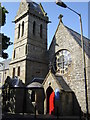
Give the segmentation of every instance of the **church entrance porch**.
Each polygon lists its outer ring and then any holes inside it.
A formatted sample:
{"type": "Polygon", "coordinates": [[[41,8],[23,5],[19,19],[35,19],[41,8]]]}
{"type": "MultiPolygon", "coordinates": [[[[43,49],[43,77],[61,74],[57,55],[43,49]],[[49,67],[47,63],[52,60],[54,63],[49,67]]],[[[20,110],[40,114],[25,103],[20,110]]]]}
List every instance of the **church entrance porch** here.
{"type": "Polygon", "coordinates": [[[55,113],[55,94],[52,88],[50,86],[47,88],[46,95],[46,109],[47,113],[46,111],[47,115],[49,112],[50,115],[55,113]]]}

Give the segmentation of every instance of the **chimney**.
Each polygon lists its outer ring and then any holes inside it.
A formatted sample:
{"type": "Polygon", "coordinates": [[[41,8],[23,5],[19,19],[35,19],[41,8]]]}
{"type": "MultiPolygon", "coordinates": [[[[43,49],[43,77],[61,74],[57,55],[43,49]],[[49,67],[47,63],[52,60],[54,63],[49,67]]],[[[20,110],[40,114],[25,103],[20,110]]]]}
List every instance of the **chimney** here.
{"type": "Polygon", "coordinates": [[[59,20],[60,18],[60,22],[63,23],[62,21],[63,15],[61,13],[58,18],[59,20]]]}

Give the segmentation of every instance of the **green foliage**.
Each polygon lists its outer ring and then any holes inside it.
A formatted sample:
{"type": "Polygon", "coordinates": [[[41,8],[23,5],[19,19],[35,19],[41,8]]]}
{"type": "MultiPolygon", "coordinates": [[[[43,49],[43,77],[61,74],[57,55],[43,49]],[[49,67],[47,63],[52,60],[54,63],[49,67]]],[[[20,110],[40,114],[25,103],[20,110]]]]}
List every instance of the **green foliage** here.
{"type": "Polygon", "coordinates": [[[6,22],[6,13],[8,13],[8,12],[3,6],[2,8],[0,3],[0,14],[1,12],[0,16],[1,20],[0,21],[1,22],[0,25],[3,26],[4,26],[4,25],[6,22]]]}
{"type": "Polygon", "coordinates": [[[7,59],[8,58],[8,54],[2,51],[2,57],[3,59],[7,59]]]}
{"type": "Polygon", "coordinates": [[[6,36],[3,34],[2,35],[2,50],[6,50],[10,44],[11,46],[12,44],[12,42],[10,42],[10,38],[6,36]]]}
{"type": "MultiPolygon", "coordinates": [[[[9,46],[13,44],[14,43],[10,42],[10,38],[4,35],[5,34],[0,34],[2,37],[2,57],[5,59],[9,58],[8,57],[8,53],[5,53],[4,50],[6,50],[9,46]]],[[[0,5],[0,27],[5,25],[6,21],[6,13],[8,13],[8,12],[5,8],[1,6],[1,3],[0,5]]]]}
{"type": "Polygon", "coordinates": [[[8,58],[8,54],[3,51],[6,50],[9,46],[10,45],[14,44],[11,42],[10,43],[10,38],[9,38],[3,34],[2,35],[2,56],[5,60],[6,59],[8,58]]]}

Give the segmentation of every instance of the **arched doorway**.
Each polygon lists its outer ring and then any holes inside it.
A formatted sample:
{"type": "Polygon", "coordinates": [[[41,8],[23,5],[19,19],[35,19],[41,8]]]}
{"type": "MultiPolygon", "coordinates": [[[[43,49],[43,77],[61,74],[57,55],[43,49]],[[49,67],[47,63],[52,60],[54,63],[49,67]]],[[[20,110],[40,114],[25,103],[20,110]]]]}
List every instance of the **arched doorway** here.
{"type": "Polygon", "coordinates": [[[47,112],[45,113],[49,114],[47,113],[51,114],[54,114],[55,110],[55,106],[54,102],[55,98],[55,94],[52,88],[49,86],[46,91],[46,108],[47,112]]]}

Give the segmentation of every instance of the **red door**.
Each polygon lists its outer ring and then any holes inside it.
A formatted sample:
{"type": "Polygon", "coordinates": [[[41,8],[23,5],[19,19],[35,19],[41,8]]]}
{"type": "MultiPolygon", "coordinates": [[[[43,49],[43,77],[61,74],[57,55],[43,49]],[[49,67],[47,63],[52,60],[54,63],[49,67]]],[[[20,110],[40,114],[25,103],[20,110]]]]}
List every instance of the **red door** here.
{"type": "Polygon", "coordinates": [[[54,114],[54,109],[55,111],[54,105],[55,95],[54,91],[53,91],[50,96],[49,99],[49,112],[50,116],[52,114],[54,114]]]}

